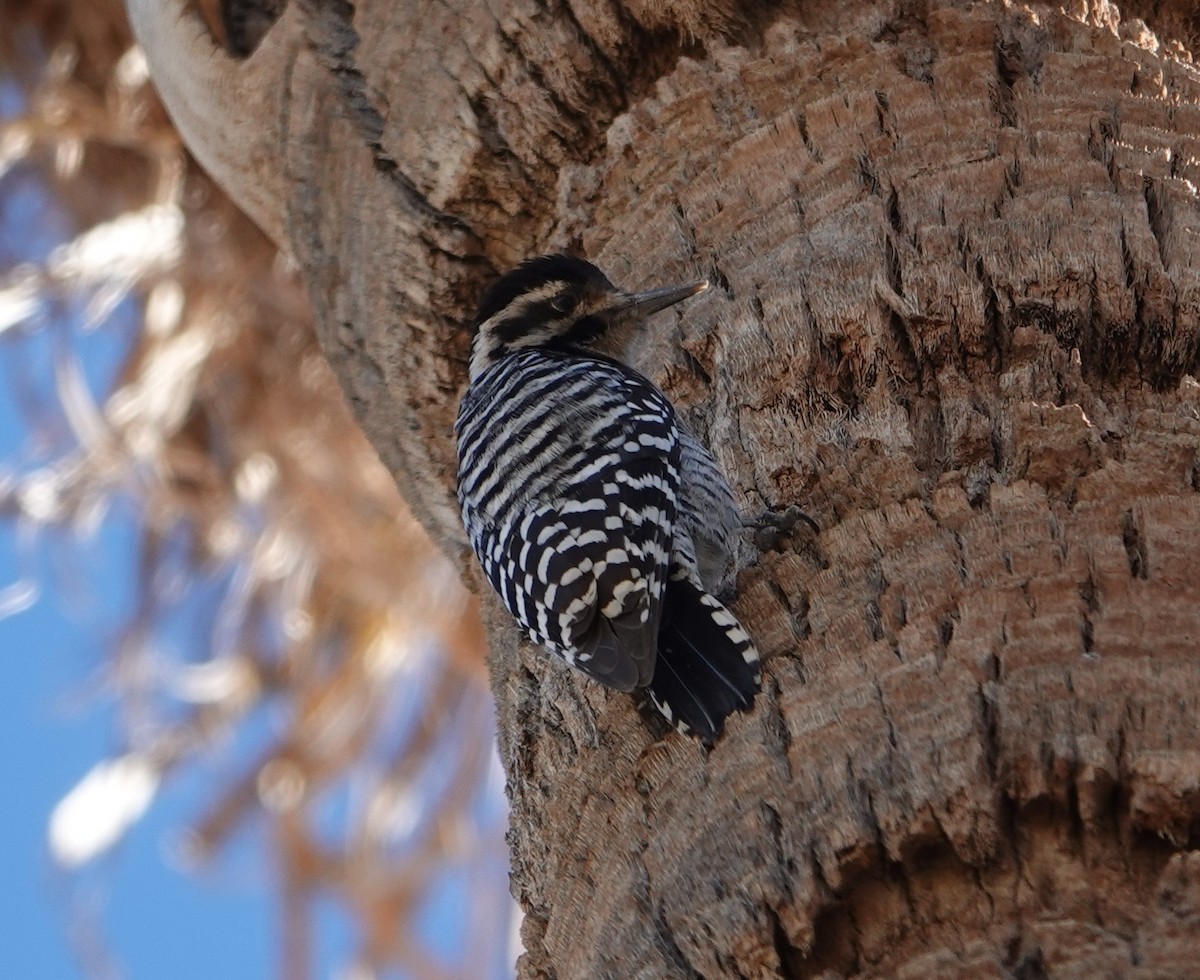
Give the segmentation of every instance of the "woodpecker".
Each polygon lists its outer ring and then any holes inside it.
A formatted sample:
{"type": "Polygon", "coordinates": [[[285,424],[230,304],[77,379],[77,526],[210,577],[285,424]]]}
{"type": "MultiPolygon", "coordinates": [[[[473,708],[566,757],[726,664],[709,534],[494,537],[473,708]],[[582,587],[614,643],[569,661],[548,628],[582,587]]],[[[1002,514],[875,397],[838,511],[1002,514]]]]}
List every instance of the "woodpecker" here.
{"type": "Polygon", "coordinates": [[[469,383],[457,416],[458,496],[467,535],[489,581],[529,637],[604,684],[625,693],[646,687],[661,713],[678,729],[711,744],[733,710],[749,710],[760,683],[759,655],[734,615],[713,595],[732,566],[741,519],[731,490],[710,453],[685,429],[664,393],[640,373],[608,353],[651,315],[708,288],[705,280],[635,293],[621,291],[591,262],[560,254],[529,259],[487,289],[476,314],[469,383]]]}

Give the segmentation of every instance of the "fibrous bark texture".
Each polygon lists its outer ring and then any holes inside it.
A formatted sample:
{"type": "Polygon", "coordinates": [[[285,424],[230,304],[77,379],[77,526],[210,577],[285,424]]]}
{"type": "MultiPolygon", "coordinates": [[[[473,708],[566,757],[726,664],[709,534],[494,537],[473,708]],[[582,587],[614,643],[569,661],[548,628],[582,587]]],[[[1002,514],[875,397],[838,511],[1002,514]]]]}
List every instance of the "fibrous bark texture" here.
{"type": "Polygon", "coordinates": [[[493,672],[512,807],[514,887],[525,908],[523,976],[1186,976],[1193,970],[1200,926],[1200,619],[1200,73],[1191,62],[1198,19],[1185,5],[1156,4],[1136,21],[1102,0],[1048,7],[986,2],[770,3],[511,0],[357,4],[294,0],[272,33],[293,43],[280,140],[285,237],[309,279],[324,345],[365,428],[428,529],[460,558],[451,423],[465,379],[466,322],[485,280],[529,254],[578,249],[628,288],[707,274],[718,287],[646,330],[637,357],[711,446],[751,512],[802,504],[822,527],[747,554],[734,607],[767,656],[764,694],[709,753],[517,639],[492,605],[493,672]]]}

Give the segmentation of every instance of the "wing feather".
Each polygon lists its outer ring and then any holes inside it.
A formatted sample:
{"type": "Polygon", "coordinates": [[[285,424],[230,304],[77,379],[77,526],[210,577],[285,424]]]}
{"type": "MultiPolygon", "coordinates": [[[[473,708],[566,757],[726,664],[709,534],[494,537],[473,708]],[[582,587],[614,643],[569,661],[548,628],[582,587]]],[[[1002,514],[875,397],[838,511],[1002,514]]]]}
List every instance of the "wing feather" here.
{"type": "MultiPolygon", "coordinates": [[[[679,489],[680,444],[673,408],[651,383],[623,365],[596,360],[589,369],[564,377],[571,386],[571,406],[553,406],[555,426],[538,428],[538,459],[530,461],[531,478],[519,497],[490,513],[464,512],[476,550],[495,589],[530,636],[608,686],[625,691],[648,684],[654,672],[663,593],[668,572],[679,489]],[[595,378],[593,388],[580,390],[579,377],[595,378]]],[[[518,467],[526,461],[508,459],[499,464],[518,467]]]]}

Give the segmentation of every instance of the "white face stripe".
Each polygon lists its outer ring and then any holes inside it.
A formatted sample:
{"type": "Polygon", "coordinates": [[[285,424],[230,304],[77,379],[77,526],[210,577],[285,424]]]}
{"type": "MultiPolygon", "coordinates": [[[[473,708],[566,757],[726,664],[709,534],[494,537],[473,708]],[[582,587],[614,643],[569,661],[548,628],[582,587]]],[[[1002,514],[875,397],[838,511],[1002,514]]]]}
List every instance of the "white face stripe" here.
{"type": "MultiPolygon", "coordinates": [[[[487,368],[502,345],[497,338],[498,328],[505,323],[523,317],[532,305],[552,299],[569,287],[565,280],[552,280],[535,289],[522,294],[481,324],[474,340],[470,368],[470,377],[472,381],[487,368]]],[[[544,342],[553,332],[548,330],[544,332],[539,331],[536,337],[523,338],[506,346],[512,349],[522,346],[544,342]]]]}
{"type": "Polygon", "coordinates": [[[578,297],[582,302],[571,313],[547,320],[543,329],[532,331],[512,341],[501,343],[497,335],[503,324],[524,317],[532,306],[549,301],[578,285],[564,280],[552,280],[515,298],[512,302],[481,324],[474,339],[469,374],[472,382],[495,361],[502,350],[513,351],[527,347],[543,345],[563,331],[563,327],[592,314],[608,305],[611,297],[603,295],[578,297]]]}
{"type": "Polygon", "coordinates": [[[547,282],[537,289],[528,291],[517,297],[518,301],[523,300],[528,301],[523,304],[519,302],[514,304],[510,304],[509,309],[516,308],[523,311],[529,303],[545,301],[552,298],[565,290],[569,287],[569,283],[564,280],[553,280],[547,282]]]}

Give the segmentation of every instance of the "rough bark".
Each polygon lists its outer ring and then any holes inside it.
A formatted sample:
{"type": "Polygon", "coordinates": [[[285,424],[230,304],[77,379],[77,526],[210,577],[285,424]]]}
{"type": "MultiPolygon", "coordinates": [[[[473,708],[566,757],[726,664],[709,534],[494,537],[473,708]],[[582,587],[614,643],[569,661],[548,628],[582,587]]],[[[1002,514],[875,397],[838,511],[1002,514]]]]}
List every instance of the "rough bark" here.
{"type": "Polygon", "coordinates": [[[309,281],[323,344],[361,421],[420,519],[472,577],[453,500],[451,420],[465,380],[466,320],[486,279],[528,254],[578,248],[627,287],[706,274],[719,285],[645,333],[637,363],[665,388],[722,462],[749,511],[802,504],[823,529],[747,556],[734,608],[767,655],[765,692],[710,753],[526,645],[492,603],[493,675],[511,800],[514,889],[525,907],[523,976],[1184,976],[1192,970],[1200,927],[1200,450],[1200,73],[1190,62],[1199,25],[1189,5],[1154,4],[1150,26],[1099,0],[1053,8],[982,2],[770,3],[517,0],[344,3],[293,0],[285,16],[290,46],[278,124],[281,229],[309,281]]]}

